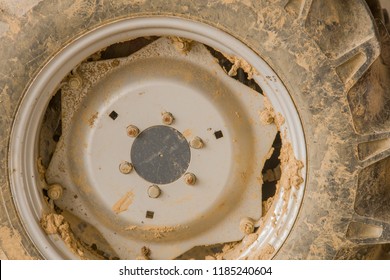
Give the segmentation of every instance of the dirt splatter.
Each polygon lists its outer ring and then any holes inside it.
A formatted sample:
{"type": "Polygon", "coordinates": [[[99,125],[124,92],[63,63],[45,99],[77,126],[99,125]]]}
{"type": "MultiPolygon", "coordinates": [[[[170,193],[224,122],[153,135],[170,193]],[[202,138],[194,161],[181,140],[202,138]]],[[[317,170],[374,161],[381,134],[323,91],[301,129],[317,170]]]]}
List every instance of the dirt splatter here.
{"type": "Polygon", "coordinates": [[[93,127],[95,122],[98,117],[99,113],[97,112],[96,112],[89,118],[88,123],[88,124],[91,128],[93,127]]]}
{"type": "Polygon", "coordinates": [[[297,189],[303,181],[301,174],[301,170],[304,166],[302,161],[296,159],[294,155],[293,149],[291,143],[287,142],[282,145],[280,157],[279,158],[281,162],[281,172],[280,185],[284,187],[287,190],[293,186],[297,189]]]}
{"type": "Polygon", "coordinates": [[[275,248],[272,245],[268,244],[267,244],[259,254],[258,259],[268,259],[272,257],[275,252],[275,248]]]}
{"type": "Polygon", "coordinates": [[[254,79],[253,78],[253,76],[259,73],[257,71],[255,68],[242,58],[238,58],[234,56],[225,54],[223,54],[233,65],[229,71],[228,70],[228,74],[229,76],[233,76],[237,75],[237,70],[241,67],[248,76],[248,80],[254,79]]]}
{"type": "Polygon", "coordinates": [[[236,246],[242,243],[240,242],[229,242],[231,243],[226,243],[222,248],[222,252],[214,255],[210,255],[205,258],[211,259],[212,258],[213,258],[217,260],[221,260],[230,259],[229,253],[230,255],[232,252],[236,252],[240,253],[241,251],[236,248],[240,246],[236,246]]]}
{"type": "Polygon", "coordinates": [[[141,255],[136,258],[138,260],[150,260],[151,258],[150,259],[151,252],[150,248],[149,248],[145,246],[144,245],[141,249],[141,255]]]}
{"type": "Polygon", "coordinates": [[[117,214],[121,213],[122,212],[127,211],[129,206],[131,205],[133,201],[134,195],[132,192],[128,192],[113,205],[112,210],[117,214]]]}
{"type": "Polygon", "coordinates": [[[133,226],[135,225],[124,228],[127,231],[138,231],[150,233],[154,236],[152,237],[156,239],[161,239],[165,237],[167,233],[175,232],[176,231],[180,228],[182,228],[183,227],[179,225],[175,226],[133,226]]]}
{"type": "Polygon", "coordinates": [[[72,231],[69,224],[62,215],[52,213],[48,214],[44,214],[40,222],[42,227],[48,235],[54,234],[58,234],[70,250],[81,258],[83,258],[84,254],[84,250],[82,245],[79,240],[77,240],[72,231]]]}
{"type": "Polygon", "coordinates": [[[280,113],[276,113],[271,103],[267,97],[264,97],[264,103],[265,109],[259,113],[259,115],[260,119],[263,124],[269,124],[273,122],[277,127],[280,132],[281,128],[281,127],[285,122],[284,118],[280,113]]]}
{"type": "Polygon", "coordinates": [[[264,110],[259,113],[260,115],[260,120],[262,124],[266,125],[270,124],[274,122],[274,114],[267,109],[264,110]]]}
{"type": "Polygon", "coordinates": [[[265,216],[271,207],[273,203],[274,199],[274,197],[271,197],[269,198],[265,201],[262,202],[262,215],[265,216]]]}
{"type": "Polygon", "coordinates": [[[22,244],[21,237],[18,232],[12,229],[5,226],[1,226],[3,227],[0,227],[0,247],[2,250],[2,254],[1,259],[22,260],[31,260],[32,258],[28,254],[22,244]]]}

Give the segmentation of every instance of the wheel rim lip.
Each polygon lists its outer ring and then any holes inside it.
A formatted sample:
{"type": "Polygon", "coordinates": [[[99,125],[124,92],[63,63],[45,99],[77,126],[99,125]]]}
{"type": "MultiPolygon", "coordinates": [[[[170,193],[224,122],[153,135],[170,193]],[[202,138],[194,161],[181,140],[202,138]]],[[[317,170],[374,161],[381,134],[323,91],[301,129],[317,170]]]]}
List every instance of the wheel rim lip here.
{"type": "MultiPolygon", "coordinates": [[[[306,145],[302,125],[294,104],[285,86],[268,64],[249,48],[232,36],[220,30],[205,24],[179,18],[161,17],[140,17],[129,19],[123,19],[98,28],[78,38],[65,47],[46,64],[37,75],[25,93],[17,112],[11,133],[9,155],[10,170],[9,178],[15,204],[19,212],[23,224],[32,241],[44,257],[50,259],[73,258],[73,254],[62,248],[55,247],[54,242],[40,227],[39,222],[44,206],[40,188],[34,176],[38,175],[36,171],[37,139],[39,134],[40,124],[47,104],[56,88],[65,76],[83,59],[105,47],[114,43],[139,37],[157,35],[161,36],[170,35],[188,38],[201,42],[229,54],[237,54],[251,64],[260,74],[255,80],[264,91],[277,112],[281,112],[285,119],[285,123],[281,128],[281,132],[286,128],[288,132],[287,139],[292,145],[296,158],[306,163],[306,145]],[[270,82],[265,76],[274,75],[276,82],[270,82]],[[35,221],[29,223],[24,221],[35,221]],[[30,143],[34,143],[34,148],[30,143]]],[[[276,239],[276,230],[270,225],[266,225],[259,235],[258,242],[253,243],[249,248],[242,253],[241,257],[247,256],[254,250],[259,250],[263,246],[270,243],[276,250],[280,248],[290,231],[297,216],[304,192],[304,182],[301,187],[293,192],[290,197],[294,194],[297,198],[297,202],[288,201],[291,206],[290,215],[285,217],[284,226],[276,239]]],[[[284,205],[281,193],[274,207],[280,210],[284,205]]],[[[306,164],[301,177],[306,178],[306,164]]]]}

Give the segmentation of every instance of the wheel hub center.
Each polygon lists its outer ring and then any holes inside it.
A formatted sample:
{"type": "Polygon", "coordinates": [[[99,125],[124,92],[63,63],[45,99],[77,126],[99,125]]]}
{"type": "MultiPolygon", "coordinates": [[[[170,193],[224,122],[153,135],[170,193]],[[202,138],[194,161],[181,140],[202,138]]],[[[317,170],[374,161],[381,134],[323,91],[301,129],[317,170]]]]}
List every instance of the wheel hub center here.
{"type": "Polygon", "coordinates": [[[131,150],[131,162],[133,163],[135,171],[143,178],[149,182],[156,184],[168,184],[173,182],[180,178],[186,171],[189,165],[191,156],[189,144],[187,142],[184,136],[177,130],[171,127],[160,125],[149,128],[141,132],[134,141],[131,150]]]}

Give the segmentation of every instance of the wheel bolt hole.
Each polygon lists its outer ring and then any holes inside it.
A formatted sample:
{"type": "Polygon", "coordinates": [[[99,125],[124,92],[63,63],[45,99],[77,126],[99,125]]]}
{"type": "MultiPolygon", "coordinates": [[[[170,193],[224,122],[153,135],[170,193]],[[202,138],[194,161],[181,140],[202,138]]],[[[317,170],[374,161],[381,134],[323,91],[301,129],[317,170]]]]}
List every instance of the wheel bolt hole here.
{"type": "Polygon", "coordinates": [[[154,217],[154,212],[152,211],[146,211],[146,218],[151,219],[155,218],[154,217]]]}
{"type": "Polygon", "coordinates": [[[109,115],[110,118],[114,120],[118,117],[118,113],[117,113],[114,111],[112,111],[109,115]]]}
{"type": "Polygon", "coordinates": [[[214,134],[216,139],[222,138],[223,136],[223,134],[221,130],[217,131],[215,131],[214,134]]]}

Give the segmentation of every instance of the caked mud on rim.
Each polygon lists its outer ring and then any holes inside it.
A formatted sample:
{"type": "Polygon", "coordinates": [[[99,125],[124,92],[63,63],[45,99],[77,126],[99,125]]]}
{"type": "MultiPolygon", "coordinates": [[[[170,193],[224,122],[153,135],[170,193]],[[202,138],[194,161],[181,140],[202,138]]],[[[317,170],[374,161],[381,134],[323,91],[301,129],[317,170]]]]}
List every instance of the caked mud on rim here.
{"type": "Polygon", "coordinates": [[[10,145],[10,178],[14,199],[27,232],[45,259],[100,258],[147,258],[158,259],[191,258],[250,259],[273,258],[293,227],[303,197],[306,171],[306,150],[302,126],[298,114],[286,88],[278,77],[260,56],[229,34],[201,23],[175,18],[150,17],[121,20],[92,31],[72,42],[48,62],[33,81],[21,103],[14,123],[10,145]]]}

